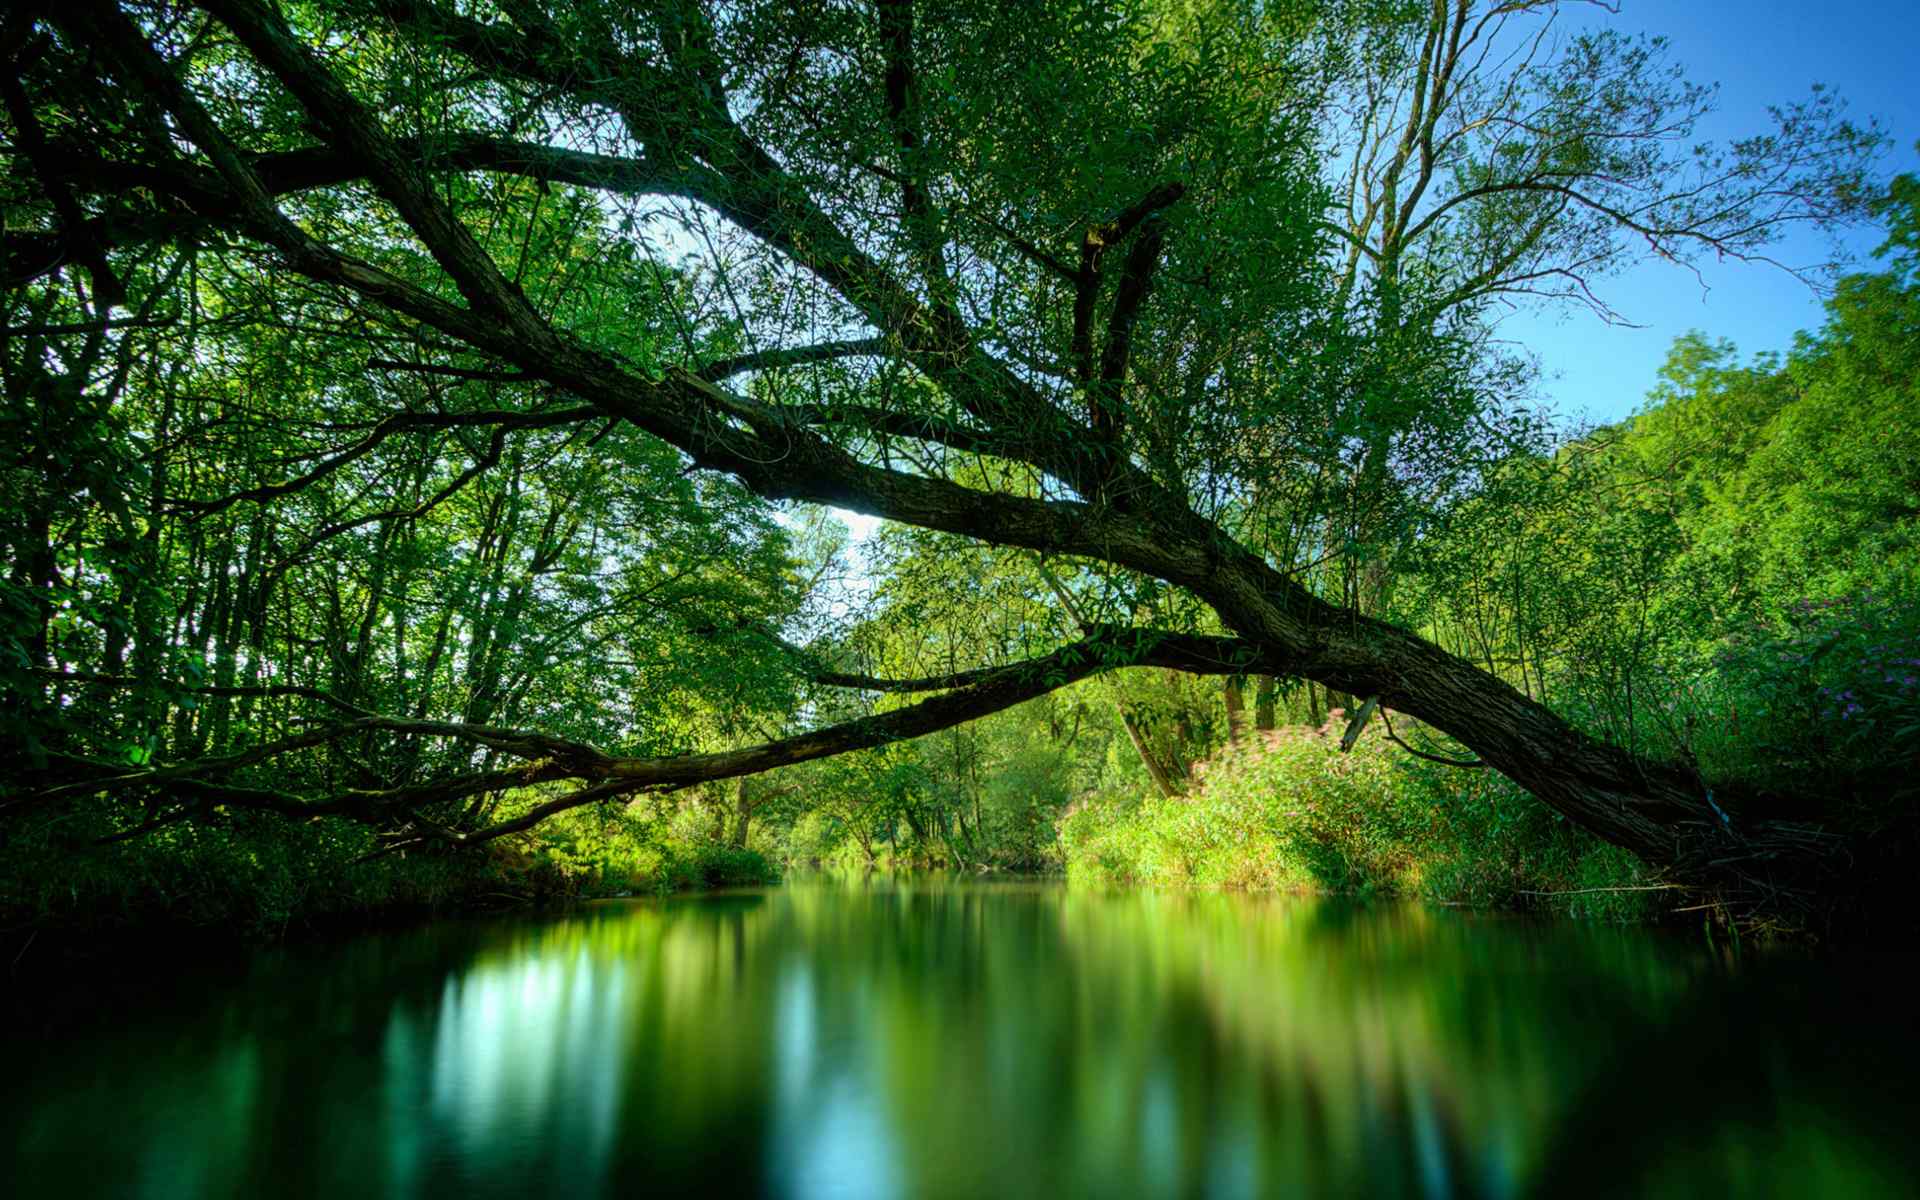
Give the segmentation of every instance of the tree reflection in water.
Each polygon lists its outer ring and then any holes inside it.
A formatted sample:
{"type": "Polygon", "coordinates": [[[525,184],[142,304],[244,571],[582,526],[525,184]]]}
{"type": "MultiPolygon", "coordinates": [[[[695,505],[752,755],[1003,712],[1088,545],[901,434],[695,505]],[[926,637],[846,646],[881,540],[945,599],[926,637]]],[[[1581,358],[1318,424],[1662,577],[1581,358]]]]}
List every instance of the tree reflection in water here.
{"type": "Polygon", "coordinates": [[[187,973],[116,1029],[74,1030],[11,1054],[22,1068],[0,1109],[12,1155],[2,1177],[14,1196],[594,1196],[686,1192],[790,1196],[1894,1194],[1914,1174],[1911,1024],[1831,965],[1788,958],[1732,964],[1691,943],[1640,933],[1390,908],[1218,895],[1091,894],[1043,884],[806,883],[766,893],[600,905],[558,919],[460,922],[263,959],[243,974],[187,973]]]}

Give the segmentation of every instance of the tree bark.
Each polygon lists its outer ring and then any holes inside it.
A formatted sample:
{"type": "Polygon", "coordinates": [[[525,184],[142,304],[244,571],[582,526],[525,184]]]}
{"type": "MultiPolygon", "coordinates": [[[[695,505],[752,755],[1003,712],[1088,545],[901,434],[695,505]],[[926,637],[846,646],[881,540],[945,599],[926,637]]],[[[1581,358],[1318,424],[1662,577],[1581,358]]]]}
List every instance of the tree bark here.
{"type": "Polygon", "coordinates": [[[1276,717],[1277,682],[1272,675],[1262,674],[1257,677],[1254,711],[1254,728],[1260,732],[1273,731],[1276,727],[1276,717]]]}
{"type": "Polygon", "coordinates": [[[749,826],[753,811],[753,805],[750,800],[749,780],[753,777],[743,775],[736,781],[735,796],[735,812],[736,816],[731,843],[735,848],[744,849],[748,843],[749,826]]]}
{"type": "Polygon", "coordinates": [[[1123,701],[1116,699],[1116,711],[1130,742],[1144,766],[1153,785],[1162,797],[1171,799],[1181,793],[1167,768],[1159,760],[1139,723],[1123,701]]]}

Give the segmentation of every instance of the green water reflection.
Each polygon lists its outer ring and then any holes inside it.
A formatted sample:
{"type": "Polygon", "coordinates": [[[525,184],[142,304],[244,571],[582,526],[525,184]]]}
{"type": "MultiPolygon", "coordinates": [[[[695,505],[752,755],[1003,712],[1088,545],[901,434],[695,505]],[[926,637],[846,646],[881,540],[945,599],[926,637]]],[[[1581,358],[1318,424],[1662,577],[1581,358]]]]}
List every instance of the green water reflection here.
{"type": "Polygon", "coordinates": [[[793,886],[761,894],[602,905],[559,919],[450,923],[158,984],[124,1023],[9,1045],[9,1084],[0,1106],[0,1192],[19,1197],[774,1195],[778,1196],[1850,1196],[1907,1194],[1917,1177],[1913,1023],[1885,964],[1728,961],[1688,942],[1580,927],[1246,897],[1084,894],[1046,885],[921,883],[793,886]]]}

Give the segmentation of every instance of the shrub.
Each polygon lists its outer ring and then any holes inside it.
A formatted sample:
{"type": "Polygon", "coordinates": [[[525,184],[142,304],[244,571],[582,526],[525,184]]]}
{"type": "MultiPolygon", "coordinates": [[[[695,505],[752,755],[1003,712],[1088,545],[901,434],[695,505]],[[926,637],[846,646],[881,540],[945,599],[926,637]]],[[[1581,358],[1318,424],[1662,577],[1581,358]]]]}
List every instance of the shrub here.
{"type": "Polygon", "coordinates": [[[1647,913],[1657,892],[1613,890],[1647,887],[1637,860],[1575,828],[1498,775],[1413,761],[1378,736],[1364,737],[1351,753],[1341,753],[1330,730],[1280,731],[1200,766],[1196,788],[1179,798],[1101,797],[1084,799],[1069,810],[1060,828],[1070,880],[1079,884],[1214,887],[1261,891],[1310,891],[1365,896],[1407,896],[1466,905],[1540,907],[1594,919],[1631,920],[1647,913]]]}
{"type": "Polygon", "coordinates": [[[1875,831],[1908,815],[1920,791],[1909,766],[1920,759],[1920,604],[1864,593],[1832,601],[1800,601],[1782,617],[1721,645],[1703,679],[1701,705],[1724,719],[1688,721],[1694,750],[1709,773],[1743,781],[1755,790],[1824,798],[1832,807],[1826,816],[1854,829],[1875,831]]]}
{"type": "MultiPolygon", "coordinates": [[[[333,817],[299,825],[258,813],[228,813],[220,820],[168,826],[138,839],[100,844],[99,840],[137,821],[105,801],[46,820],[13,819],[0,826],[0,919],[10,928],[54,929],[97,939],[162,927],[248,941],[272,941],[323,925],[365,922],[401,914],[540,900],[561,900],[762,884],[778,881],[779,872],[764,855],[698,836],[675,838],[661,815],[639,806],[609,804],[568,811],[528,832],[475,850],[428,847],[369,859],[376,842],[366,826],[333,817]]],[[[541,798],[533,793],[509,798],[499,812],[506,817],[541,798]]]]}

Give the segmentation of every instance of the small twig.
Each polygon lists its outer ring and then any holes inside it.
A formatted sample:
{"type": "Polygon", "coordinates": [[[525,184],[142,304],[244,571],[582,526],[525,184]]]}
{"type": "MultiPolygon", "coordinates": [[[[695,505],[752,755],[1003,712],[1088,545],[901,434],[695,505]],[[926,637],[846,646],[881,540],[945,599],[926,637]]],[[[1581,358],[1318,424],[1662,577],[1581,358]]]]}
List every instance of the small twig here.
{"type": "Polygon", "coordinates": [[[4,328],[4,336],[47,336],[88,333],[133,328],[160,328],[176,324],[177,317],[160,317],[100,318],[87,321],[11,326],[4,328]]]}
{"type": "Polygon", "coordinates": [[[535,378],[524,372],[501,371],[467,368],[438,364],[373,357],[367,360],[365,366],[367,370],[407,371],[445,376],[460,379],[484,382],[525,382],[535,378]]]}
{"type": "Polygon", "coordinates": [[[1400,739],[1393,730],[1387,709],[1382,708],[1381,712],[1386,738],[1415,757],[1442,765],[1471,769],[1484,769],[1487,765],[1482,759],[1462,760],[1436,754],[1421,750],[1400,739]]]}

